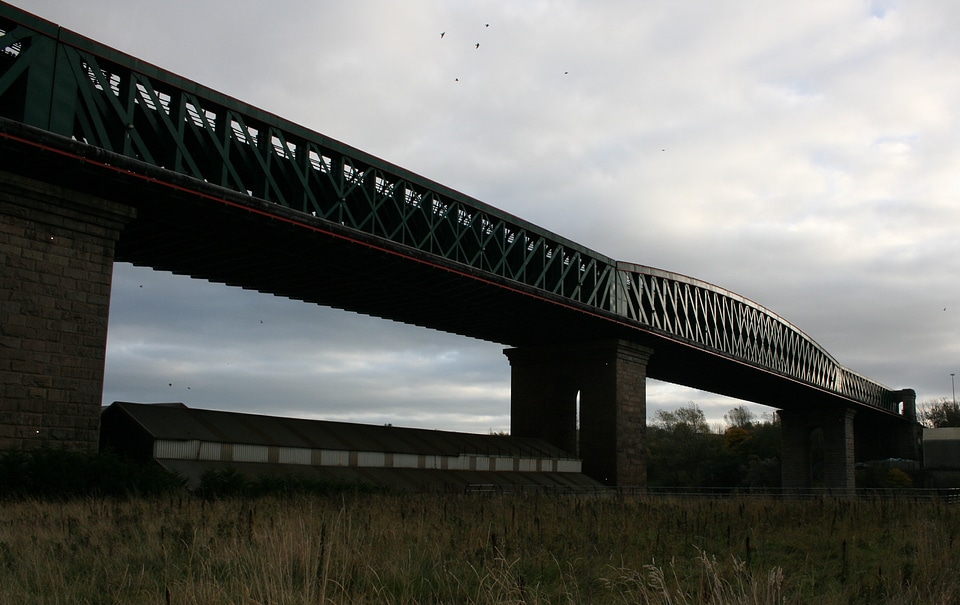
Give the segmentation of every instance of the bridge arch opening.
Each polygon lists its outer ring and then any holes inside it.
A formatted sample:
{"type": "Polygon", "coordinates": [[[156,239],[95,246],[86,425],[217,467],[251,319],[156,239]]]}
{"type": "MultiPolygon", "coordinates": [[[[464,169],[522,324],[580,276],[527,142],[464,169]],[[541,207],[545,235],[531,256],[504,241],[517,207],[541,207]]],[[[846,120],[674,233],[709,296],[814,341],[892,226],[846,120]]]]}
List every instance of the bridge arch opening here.
{"type": "Polygon", "coordinates": [[[115,263],[102,405],[118,401],[184,403],[188,406],[366,424],[397,426],[485,434],[509,431],[509,369],[503,361],[501,345],[314,304],[125,263],[115,263]]]}

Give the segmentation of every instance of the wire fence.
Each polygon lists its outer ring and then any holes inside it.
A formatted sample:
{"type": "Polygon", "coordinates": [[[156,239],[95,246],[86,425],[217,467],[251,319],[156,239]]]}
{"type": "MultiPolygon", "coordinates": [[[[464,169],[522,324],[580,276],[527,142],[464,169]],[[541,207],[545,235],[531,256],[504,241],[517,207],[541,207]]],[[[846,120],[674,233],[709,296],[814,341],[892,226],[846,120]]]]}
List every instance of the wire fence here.
{"type": "Polygon", "coordinates": [[[550,485],[514,485],[491,483],[475,483],[466,485],[464,493],[477,495],[508,494],[579,495],[588,496],[634,498],[719,499],[757,499],[780,500],[842,499],[936,501],[952,504],[960,504],[960,488],[863,488],[853,489],[831,488],[750,488],[732,487],[702,488],[619,486],[550,485]]]}

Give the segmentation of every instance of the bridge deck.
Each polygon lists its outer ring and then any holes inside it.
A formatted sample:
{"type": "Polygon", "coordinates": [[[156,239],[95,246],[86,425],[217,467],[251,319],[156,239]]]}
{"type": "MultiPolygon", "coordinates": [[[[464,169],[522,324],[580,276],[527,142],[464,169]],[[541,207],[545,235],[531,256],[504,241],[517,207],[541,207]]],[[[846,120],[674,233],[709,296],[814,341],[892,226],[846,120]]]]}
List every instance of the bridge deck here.
{"type": "Polygon", "coordinates": [[[140,213],[118,242],[117,259],[206,279],[515,346],[623,338],[651,346],[655,351],[648,376],[780,407],[803,406],[815,399],[896,414],[898,393],[839,365],[822,347],[775,313],[721,288],[664,271],[622,263],[401,168],[0,3],[0,159],[8,171],[133,205],[140,213]]]}
{"type": "MultiPolygon", "coordinates": [[[[117,247],[117,260],[222,283],[517,347],[624,338],[650,346],[656,351],[647,370],[649,377],[783,408],[808,406],[814,393],[808,384],[757,371],[754,367],[711,351],[695,348],[675,339],[642,330],[624,318],[465,267],[319,219],[216,186],[201,183],[103,151],[90,154],[90,147],[0,119],[0,161],[8,171],[49,181],[52,173],[58,185],[135,206],[139,215],[124,231],[117,247]],[[770,392],[777,392],[777,401],[770,401],[770,392]]],[[[820,389],[815,396],[851,403],[838,395],[820,389]]]]}

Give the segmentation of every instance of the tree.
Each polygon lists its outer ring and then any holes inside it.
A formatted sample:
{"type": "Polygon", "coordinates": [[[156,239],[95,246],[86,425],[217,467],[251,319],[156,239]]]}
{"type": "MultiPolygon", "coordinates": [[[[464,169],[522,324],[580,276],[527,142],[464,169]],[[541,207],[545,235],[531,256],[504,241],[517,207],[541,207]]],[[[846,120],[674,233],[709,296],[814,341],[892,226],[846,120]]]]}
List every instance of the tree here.
{"type": "Polygon", "coordinates": [[[934,402],[928,402],[921,404],[919,414],[920,419],[923,424],[933,428],[960,427],[960,406],[946,398],[941,398],[934,402]]]}
{"type": "Polygon", "coordinates": [[[735,428],[747,429],[754,424],[756,416],[744,406],[741,405],[731,410],[726,414],[724,416],[724,421],[728,427],[735,428]]]}
{"type": "Polygon", "coordinates": [[[750,430],[747,428],[739,426],[729,426],[724,432],[724,444],[727,449],[736,450],[748,444],[752,437],[750,430]]]}
{"type": "Polygon", "coordinates": [[[704,434],[709,433],[709,426],[703,412],[696,403],[691,402],[690,406],[683,406],[672,412],[663,410],[657,410],[656,416],[655,425],[669,432],[677,432],[693,434],[704,434]]]}
{"type": "Polygon", "coordinates": [[[729,427],[721,433],[712,432],[703,412],[694,402],[673,411],[657,411],[647,430],[647,454],[648,484],[652,486],[679,487],[776,487],[780,485],[780,425],[776,416],[764,416],[759,420],[742,405],[723,416],[729,427]]]}
{"type": "Polygon", "coordinates": [[[648,461],[648,483],[653,486],[690,487],[728,486],[733,479],[728,471],[730,457],[724,449],[722,436],[711,432],[703,411],[694,403],[672,411],[659,410],[647,431],[648,461]]]}
{"type": "Polygon", "coordinates": [[[776,487],[780,485],[780,428],[777,415],[764,415],[760,421],[755,420],[755,416],[741,406],[730,411],[724,418],[728,426],[724,433],[724,447],[735,458],[738,468],[736,485],[751,487],[776,487]]]}

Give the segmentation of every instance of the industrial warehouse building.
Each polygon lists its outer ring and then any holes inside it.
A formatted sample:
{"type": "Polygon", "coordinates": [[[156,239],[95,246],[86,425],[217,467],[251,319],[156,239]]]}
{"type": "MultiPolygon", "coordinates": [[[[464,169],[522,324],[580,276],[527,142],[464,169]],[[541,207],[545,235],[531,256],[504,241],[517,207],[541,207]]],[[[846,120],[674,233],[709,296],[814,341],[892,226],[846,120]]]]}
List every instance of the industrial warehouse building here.
{"type": "Polygon", "coordinates": [[[923,428],[923,462],[925,487],[937,488],[948,487],[960,487],[960,428],[923,428]]]}
{"type": "Polygon", "coordinates": [[[416,491],[464,491],[483,487],[497,489],[581,489],[601,486],[581,473],[581,461],[544,441],[497,435],[486,435],[300,419],[189,408],[182,403],[154,404],[115,402],[102,412],[100,446],[143,460],[153,460],[165,468],[181,474],[195,487],[205,471],[230,467],[248,476],[296,474],[311,479],[360,482],[416,491]]]}

